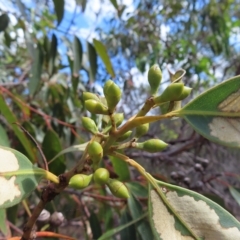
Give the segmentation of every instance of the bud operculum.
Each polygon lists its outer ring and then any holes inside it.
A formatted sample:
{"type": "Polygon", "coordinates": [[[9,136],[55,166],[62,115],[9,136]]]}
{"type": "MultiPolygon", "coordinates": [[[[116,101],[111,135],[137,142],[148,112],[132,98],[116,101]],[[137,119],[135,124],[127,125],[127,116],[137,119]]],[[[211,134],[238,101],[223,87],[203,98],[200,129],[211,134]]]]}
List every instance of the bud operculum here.
{"type": "Polygon", "coordinates": [[[111,112],[109,113],[113,113],[113,110],[114,112],[116,106],[120,100],[121,98],[121,90],[112,80],[108,80],[105,84],[103,88],[104,95],[106,99],[109,111],[111,112]]]}
{"type": "Polygon", "coordinates": [[[102,158],[103,156],[103,149],[100,143],[96,142],[97,141],[93,141],[88,144],[88,153],[90,157],[94,164],[98,164],[102,158]]]}
{"type": "Polygon", "coordinates": [[[114,196],[121,198],[129,198],[130,195],[129,194],[127,187],[121,182],[115,179],[110,179],[109,177],[109,181],[108,179],[107,185],[114,196]]]}
{"type": "Polygon", "coordinates": [[[148,74],[148,80],[151,90],[151,94],[155,96],[158,91],[162,78],[162,73],[158,65],[156,64],[154,65],[149,69],[148,74]]]}
{"type": "Polygon", "coordinates": [[[145,123],[147,124],[143,124],[137,127],[136,128],[135,137],[138,138],[139,138],[147,133],[149,129],[149,123],[145,123]]]}
{"type": "Polygon", "coordinates": [[[97,127],[95,123],[91,118],[87,117],[82,117],[82,124],[85,129],[90,132],[94,134],[97,134],[98,132],[98,131],[97,127]]]}
{"type": "Polygon", "coordinates": [[[152,153],[158,152],[163,150],[169,145],[161,140],[157,139],[151,139],[144,142],[140,143],[135,143],[135,147],[139,149],[145,150],[146,151],[152,153]]]}
{"type": "Polygon", "coordinates": [[[77,175],[75,175],[71,178],[69,182],[69,186],[76,189],[82,189],[88,186],[92,179],[93,175],[76,174],[77,175]]]}
{"type": "Polygon", "coordinates": [[[99,184],[102,185],[107,183],[109,179],[110,175],[108,170],[104,168],[99,168],[94,172],[93,176],[94,182],[99,184]]]}
{"type": "Polygon", "coordinates": [[[95,100],[91,99],[90,100],[86,100],[85,102],[85,106],[88,111],[94,114],[108,114],[108,110],[106,106],[105,106],[101,103],[95,100]]]}

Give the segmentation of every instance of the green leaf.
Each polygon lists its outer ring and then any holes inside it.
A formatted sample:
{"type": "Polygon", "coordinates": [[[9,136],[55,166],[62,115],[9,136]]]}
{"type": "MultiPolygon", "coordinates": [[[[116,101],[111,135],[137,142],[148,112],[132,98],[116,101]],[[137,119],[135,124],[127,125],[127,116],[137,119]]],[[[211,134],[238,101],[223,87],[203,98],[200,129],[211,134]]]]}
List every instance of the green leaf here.
{"type": "Polygon", "coordinates": [[[229,187],[229,190],[232,196],[236,201],[240,206],[240,190],[233,187],[229,187]]]}
{"type": "Polygon", "coordinates": [[[103,62],[108,72],[114,79],[115,75],[111,62],[107,53],[107,50],[105,46],[99,41],[95,39],[93,39],[93,43],[97,53],[99,55],[103,62]]]}
{"type": "Polygon", "coordinates": [[[64,0],[53,0],[55,12],[57,17],[58,25],[60,24],[63,18],[64,14],[64,0]]]}
{"type": "Polygon", "coordinates": [[[29,82],[29,89],[30,95],[34,95],[40,84],[42,71],[43,57],[43,53],[42,48],[39,42],[38,45],[34,52],[34,58],[32,68],[32,75],[29,82]]]}
{"type": "Polygon", "coordinates": [[[186,189],[161,182],[156,180],[162,191],[168,204],[174,209],[175,213],[170,210],[162,199],[150,185],[149,190],[149,214],[151,224],[155,237],[154,239],[194,239],[191,233],[186,229],[186,225],[199,239],[224,239],[240,239],[240,223],[229,213],[219,205],[207,198],[195,192],[186,189]]]}
{"type": "Polygon", "coordinates": [[[75,36],[74,35],[73,50],[74,59],[73,66],[73,75],[75,76],[79,76],[79,72],[81,68],[82,64],[82,57],[83,51],[81,41],[75,36]]]}
{"type": "Polygon", "coordinates": [[[0,137],[1,135],[0,141],[0,145],[3,146],[9,147],[10,145],[9,139],[7,134],[5,130],[2,126],[1,124],[0,127],[0,137]]]}
{"type": "Polygon", "coordinates": [[[5,13],[1,15],[0,18],[0,32],[4,31],[8,26],[10,20],[9,19],[8,15],[5,13]]]}
{"type": "Polygon", "coordinates": [[[0,95],[0,110],[1,114],[5,117],[7,121],[10,125],[12,127],[13,131],[25,149],[30,159],[33,161],[35,158],[33,150],[29,141],[25,135],[19,128],[16,124],[12,124],[15,123],[18,121],[16,117],[13,113],[9,108],[4,99],[3,96],[0,95]]]}
{"type": "Polygon", "coordinates": [[[130,174],[128,164],[120,159],[116,158],[117,157],[110,156],[110,161],[111,161],[115,172],[118,176],[118,180],[122,181],[126,181],[130,180],[130,174]]]}
{"type": "Polygon", "coordinates": [[[112,4],[115,8],[117,11],[118,9],[118,5],[116,0],[110,0],[112,4]]]}
{"type": "Polygon", "coordinates": [[[34,167],[27,157],[21,153],[13,149],[6,147],[0,146],[0,167],[1,165],[0,172],[0,208],[6,208],[14,205],[18,203],[28,196],[36,187],[41,178],[46,176],[46,171],[42,169],[34,167]]]}
{"type": "Polygon", "coordinates": [[[184,117],[187,122],[200,134],[212,141],[226,146],[233,147],[240,147],[240,109],[239,105],[240,93],[240,76],[236,76],[208,90],[200,95],[185,106],[181,110],[177,112],[177,115],[184,117]]]}
{"type": "MultiPolygon", "coordinates": [[[[47,160],[52,158],[62,151],[62,148],[60,140],[57,134],[52,130],[48,130],[43,140],[42,147],[43,152],[47,160]]],[[[49,166],[49,171],[57,175],[63,174],[66,168],[64,155],[63,157],[62,155],[56,158],[55,161],[50,163],[49,166]]]]}
{"type": "Polygon", "coordinates": [[[88,142],[78,145],[75,145],[67,148],[57,153],[57,155],[52,158],[49,162],[52,162],[60,156],[67,153],[78,151],[84,151],[86,147],[88,144],[88,142]]]}
{"type": "Polygon", "coordinates": [[[127,183],[126,184],[126,185],[131,193],[136,197],[147,198],[148,198],[148,191],[147,187],[144,186],[138,182],[129,182],[127,183]]]}
{"type": "Polygon", "coordinates": [[[143,215],[136,219],[132,220],[131,216],[126,212],[128,211],[124,211],[122,215],[121,221],[122,225],[119,226],[104,233],[98,240],[102,240],[111,239],[111,237],[120,232],[121,232],[121,239],[136,239],[135,229],[132,225],[136,223],[141,220],[147,216],[147,213],[143,214],[143,215]]]}
{"type": "Polygon", "coordinates": [[[88,0],[76,0],[76,4],[82,7],[82,12],[84,12],[86,7],[87,1],[88,0]]]}
{"type": "Polygon", "coordinates": [[[88,42],[88,56],[90,64],[90,81],[95,81],[95,79],[97,71],[97,56],[96,51],[92,44],[88,42]]]}
{"type": "MultiPolygon", "coordinates": [[[[55,64],[55,60],[57,55],[57,49],[58,43],[57,38],[55,34],[53,34],[52,37],[51,43],[49,56],[48,71],[50,75],[53,75],[54,71],[55,64]]],[[[47,45],[47,42],[46,43],[47,45]]]]}
{"type": "Polygon", "coordinates": [[[6,237],[8,233],[8,231],[6,213],[6,209],[0,209],[0,232],[2,232],[6,237]]]}
{"type": "Polygon", "coordinates": [[[93,212],[92,211],[89,219],[89,221],[91,228],[93,236],[93,239],[98,239],[102,234],[101,225],[96,214],[93,212]]]}
{"type": "MultiPolygon", "coordinates": [[[[133,219],[136,219],[140,217],[144,214],[143,208],[138,200],[131,194],[131,195],[128,199],[128,207],[130,212],[133,219]]],[[[144,220],[141,220],[141,221],[137,223],[137,230],[143,240],[155,239],[153,237],[153,234],[148,221],[144,220]]]]}

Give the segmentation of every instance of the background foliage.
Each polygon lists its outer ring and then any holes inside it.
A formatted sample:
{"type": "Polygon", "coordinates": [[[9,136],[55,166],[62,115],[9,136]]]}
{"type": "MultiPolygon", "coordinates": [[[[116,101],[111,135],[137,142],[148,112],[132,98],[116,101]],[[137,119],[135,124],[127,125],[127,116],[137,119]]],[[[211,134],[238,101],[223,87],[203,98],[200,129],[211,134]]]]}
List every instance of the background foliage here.
{"type": "MultiPolygon", "coordinates": [[[[13,123],[18,121],[41,145],[46,158],[50,160],[59,152],[70,146],[80,144],[88,140],[88,134],[82,129],[80,118],[87,115],[83,105],[82,94],[84,90],[102,93],[101,85],[110,77],[123,88],[124,96],[119,109],[127,117],[135,113],[150,93],[145,81],[146,72],[152,64],[157,63],[162,67],[165,84],[170,80],[166,69],[176,70],[180,68],[186,69],[185,84],[194,88],[193,95],[197,95],[217,82],[240,73],[239,56],[239,1],[223,0],[200,1],[196,0],[180,1],[134,1],[130,4],[126,1],[101,1],[98,9],[93,7],[93,1],[82,0],[70,1],[18,1],[0,2],[0,57],[0,145],[9,146],[22,152],[35,164],[43,165],[35,144],[13,123]],[[81,23],[91,16],[91,27],[81,23]],[[110,64],[107,55],[112,59],[110,64]]],[[[150,172],[159,179],[198,191],[225,207],[239,219],[239,206],[232,196],[239,202],[239,165],[237,161],[239,154],[238,150],[226,149],[208,141],[193,131],[185,121],[177,120],[152,124],[150,133],[144,138],[160,137],[171,145],[164,152],[153,154],[129,151],[128,155],[136,159],[150,172]]],[[[109,197],[104,189],[100,189],[93,185],[79,193],[68,188],[65,193],[55,199],[47,209],[50,213],[61,212],[65,219],[58,231],[80,239],[98,238],[105,232],[119,225],[123,225],[137,219],[143,219],[119,232],[122,239],[152,239],[148,221],[144,217],[147,199],[146,183],[139,175],[125,164],[119,165],[117,159],[105,159],[104,163],[114,177],[126,182],[128,187],[134,196],[128,202],[109,197]]],[[[7,210],[8,225],[0,230],[6,234],[15,233],[11,223],[21,229],[27,217],[26,207],[20,204],[7,210]]],[[[82,154],[78,152],[60,156],[48,166],[53,173],[58,174],[71,167],[82,154]]],[[[36,204],[39,194],[37,190],[27,201],[30,208],[36,204]]],[[[58,226],[55,221],[50,221],[48,230],[56,230],[58,226]]],[[[46,225],[39,221],[39,228],[46,225]]],[[[94,121],[99,120],[93,115],[94,121]]]]}

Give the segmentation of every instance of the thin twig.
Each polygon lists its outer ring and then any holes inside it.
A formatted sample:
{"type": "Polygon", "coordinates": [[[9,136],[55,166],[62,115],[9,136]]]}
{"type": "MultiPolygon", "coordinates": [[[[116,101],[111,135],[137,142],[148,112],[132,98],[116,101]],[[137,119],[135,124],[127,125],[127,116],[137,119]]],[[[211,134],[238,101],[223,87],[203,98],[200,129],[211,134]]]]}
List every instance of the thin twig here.
{"type": "Polygon", "coordinates": [[[45,156],[40,146],[39,145],[29,132],[23,127],[18,123],[12,123],[15,124],[26,134],[27,134],[36,146],[40,153],[40,155],[41,155],[44,162],[45,168],[45,170],[49,171],[48,164],[45,156]]]}

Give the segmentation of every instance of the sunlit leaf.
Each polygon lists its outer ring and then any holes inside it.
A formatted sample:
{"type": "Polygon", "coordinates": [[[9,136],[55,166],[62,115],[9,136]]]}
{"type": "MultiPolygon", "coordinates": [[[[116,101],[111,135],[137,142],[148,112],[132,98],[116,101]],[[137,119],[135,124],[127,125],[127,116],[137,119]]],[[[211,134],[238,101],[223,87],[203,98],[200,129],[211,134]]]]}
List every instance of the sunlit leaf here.
{"type": "Polygon", "coordinates": [[[9,22],[9,18],[7,14],[5,13],[1,15],[0,18],[0,32],[4,31],[8,26],[9,22]]]}
{"type": "Polygon", "coordinates": [[[81,68],[82,64],[82,57],[83,51],[81,41],[75,36],[74,35],[73,50],[74,59],[73,66],[73,75],[75,76],[79,76],[79,72],[81,68]]]}
{"type": "MultiPolygon", "coordinates": [[[[57,134],[52,130],[48,130],[44,138],[42,145],[42,149],[45,156],[47,160],[51,159],[55,156],[60,152],[62,151],[62,148],[60,140],[57,134]]],[[[64,173],[64,172],[66,168],[64,155],[59,156],[55,159],[55,161],[49,164],[49,171],[57,175],[64,173]]]]}
{"type": "Polygon", "coordinates": [[[53,0],[55,12],[57,17],[58,25],[60,24],[63,18],[64,14],[64,0],[53,0]]]}
{"type": "Polygon", "coordinates": [[[16,117],[13,113],[9,108],[4,99],[2,95],[0,95],[0,109],[1,113],[11,125],[13,131],[25,149],[30,159],[33,161],[35,157],[34,158],[34,153],[29,141],[26,136],[19,128],[16,124],[12,124],[12,123],[16,123],[18,121],[16,117]]]}
{"type": "Polygon", "coordinates": [[[29,89],[30,95],[34,95],[36,91],[40,84],[42,71],[43,57],[43,53],[42,48],[40,44],[38,44],[38,45],[34,52],[34,56],[32,70],[32,75],[29,82],[29,89]]]}
{"type": "Polygon", "coordinates": [[[180,110],[178,115],[184,117],[196,131],[205,137],[212,141],[226,146],[233,147],[240,147],[240,106],[239,102],[240,98],[240,76],[236,76],[208,90],[194,99],[180,110]]]}
{"type": "Polygon", "coordinates": [[[92,44],[88,42],[88,56],[90,64],[90,81],[95,81],[95,79],[97,71],[97,56],[96,51],[92,44]]]}
{"type": "Polygon", "coordinates": [[[109,57],[107,53],[107,49],[106,48],[101,42],[96,39],[93,39],[93,43],[98,55],[99,55],[103,62],[109,74],[114,78],[115,76],[114,70],[113,69],[112,64],[109,57]]]}
{"type": "Polygon", "coordinates": [[[231,214],[211,200],[195,192],[183,188],[160,182],[158,182],[167,202],[171,205],[175,212],[174,214],[159,196],[155,190],[150,187],[149,190],[149,208],[150,220],[155,237],[155,239],[182,239],[186,240],[195,239],[186,227],[186,226],[200,239],[210,240],[213,239],[223,240],[230,239],[240,239],[240,224],[231,214]]]}
{"type": "Polygon", "coordinates": [[[141,183],[137,182],[127,182],[126,185],[130,192],[136,197],[147,198],[148,196],[148,191],[147,187],[143,186],[141,183]]]}
{"type": "Polygon", "coordinates": [[[24,155],[17,151],[7,147],[0,146],[0,167],[1,165],[0,172],[0,208],[6,208],[14,205],[18,203],[28,196],[36,187],[41,178],[45,176],[46,172],[42,169],[33,166],[31,162],[24,155]]]}

